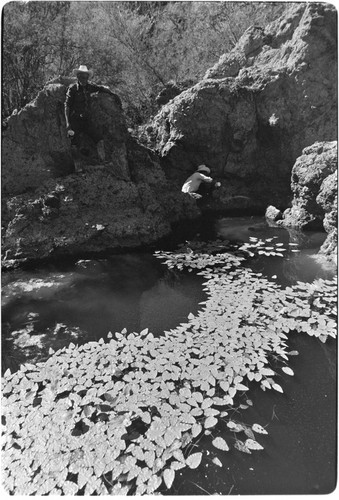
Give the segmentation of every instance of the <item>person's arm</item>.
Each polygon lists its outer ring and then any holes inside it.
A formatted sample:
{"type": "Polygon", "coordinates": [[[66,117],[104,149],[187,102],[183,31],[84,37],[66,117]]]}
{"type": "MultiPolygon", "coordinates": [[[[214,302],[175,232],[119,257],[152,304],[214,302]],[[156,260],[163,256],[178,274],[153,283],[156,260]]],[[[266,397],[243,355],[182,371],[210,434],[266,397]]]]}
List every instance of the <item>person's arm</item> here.
{"type": "Polygon", "coordinates": [[[206,176],[203,174],[199,172],[199,178],[204,182],[208,183],[212,183],[213,181],[214,180],[210,177],[206,176]]]}
{"type": "Polygon", "coordinates": [[[74,94],[72,90],[72,87],[69,87],[66,93],[66,97],[64,107],[66,126],[67,134],[69,138],[73,137],[74,136],[74,132],[71,128],[70,121],[70,112],[71,108],[74,98],[74,94]]]}
{"type": "Polygon", "coordinates": [[[69,117],[69,107],[67,106],[65,106],[65,115],[66,125],[66,129],[69,129],[70,128],[69,117]]]}
{"type": "Polygon", "coordinates": [[[70,109],[72,105],[73,99],[72,87],[69,87],[66,93],[66,97],[64,107],[65,112],[66,128],[69,129],[70,129],[70,120],[69,122],[70,114],[70,109]]]}
{"type": "Polygon", "coordinates": [[[200,176],[203,181],[207,183],[210,183],[214,189],[215,187],[217,188],[221,186],[221,183],[218,181],[216,181],[210,177],[206,176],[205,175],[200,173],[200,176]]]}

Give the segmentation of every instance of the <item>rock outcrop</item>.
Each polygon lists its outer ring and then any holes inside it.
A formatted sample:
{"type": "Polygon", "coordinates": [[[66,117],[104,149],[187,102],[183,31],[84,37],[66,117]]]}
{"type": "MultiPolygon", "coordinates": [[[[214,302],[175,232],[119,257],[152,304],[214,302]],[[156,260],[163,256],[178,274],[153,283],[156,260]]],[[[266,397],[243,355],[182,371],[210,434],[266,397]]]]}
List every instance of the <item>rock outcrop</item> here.
{"type": "Polygon", "coordinates": [[[270,220],[275,222],[282,219],[282,212],[274,206],[270,205],[271,206],[267,207],[265,214],[266,219],[270,220]]]}
{"type": "MultiPolygon", "coordinates": [[[[145,128],[145,147],[128,133],[119,97],[96,93],[92,96],[95,122],[102,127],[109,164],[100,165],[94,145],[89,140],[82,145],[85,174],[74,174],[69,141],[66,136],[63,107],[66,89],[71,80],[60,78],[48,83],[34,101],[8,119],[2,140],[2,193],[3,251],[7,260],[45,257],[53,255],[103,251],[114,248],[136,246],[153,242],[170,232],[172,222],[199,214],[196,203],[181,193],[181,185],[198,164],[205,163],[212,169],[212,176],[223,183],[215,198],[209,201],[211,207],[221,209],[242,209],[262,211],[270,204],[285,210],[292,197],[290,182],[292,167],[303,150],[318,141],[334,141],[337,137],[337,21],[335,8],[330,3],[293,3],[287,15],[265,27],[251,26],[231,52],[222,56],[216,65],[208,71],[202,81],[171,99],[145,128]]],[[[333,208],[328,209],[325,193],[333,188],[333,179],[318,187],[317,224],[326,211],[325,226],[331,228],[335,220],[333,208]]]]}
{"type": "Polygon", "coordinates": [[[318,142],[304,149],[301,156],[297,159],[292,169],[291,184],[291,189],[293,193],[292,207],[284,211],[282,220],[276,222],[288,228],[296,228],[304,230],[325,230],[328,234],[327,238],[321,248],[320,253],[331,256],[336,257],[337,249],[338,200],[337,193],[337,141],[331,142],[318,142]]]}
{"type": "Polygon", "coordinates": [[[103,128],[106,153],[109,163],[101,166],[96,155],[95,145],[88,140],[83,149],[84,174],[75,174],[65,127],[63,107],[68,80],[59,79],[46,85],[34,101],[8,119],[2,142],[2,211],[4,228],[3,251],[7,260],[40,258],[54,255],[105,251],[113,248],[138,246],[153,242],[170,232],[172,222],[184,217],[192,217],[199,213],[194,201],[186,197],[166,178],[155,153],[142,146],[130,136],[127,130],[119,97],[101,93],[92,95],[93,121],[103,128]]]}
{"type": "Polygon", "coordinates": [[[319,253],[330,256],[337,261],[338,253],[338,175],[336,171],[324,180],[317,198],[317,203],[324,209],[325,213],[323,224],[324,228],[328,235],[321,248],[319,253]]]}
{"type": "MultiPolygon", "coordinates": [[[[74,171],[70,150],[70,143],[66,133],[64,114],[64,107],[65,95],[67,87],[75,79],[65,78],[58,78],[48,83],[38,94],[34,100],[17,113],[13,113],[7,122],[7,126],[3,134],[2,143],[2,192],[5,197],[22,193],[40,186],[45,181],[70,174],[74,171]]],[[[104,138],[107,158],[113,161],[113,168],[128,178],[128,169],[126,157],[126,144],[128,133],[119,96],[100,93],[92,95],[92,111],[94,124],[102,129],[104,138]]],[[[83,154],[82,160],[86,165],[98,163],[95,146],[88,138],[84,138],[85,143],[82,148],[83,154]]]]}
{"type": "Polygon", "coordinates": [[[293,164],[304,148],[318,141],[331,141],[337,138],[337,58],[336,51],[337,23],[335,7],[327,3],[305,3],[293,4],[285,16],[265,27],[252,26],[248,29],[231,52],[222,56],[217,64],[207,71],[204,79],[196,85],[180,94],[162,108],[147,128],[147,141],[160,155],[167,175],[178,182],[190,174],[197,164],[204,163],[211,167],[213,174],[223,183],[218,203],[226,208],[236,208],[240,206],[252,209],[258,208],[264,210],[269,204],[285,209],[291,197],[290,178],[293,164]]]}

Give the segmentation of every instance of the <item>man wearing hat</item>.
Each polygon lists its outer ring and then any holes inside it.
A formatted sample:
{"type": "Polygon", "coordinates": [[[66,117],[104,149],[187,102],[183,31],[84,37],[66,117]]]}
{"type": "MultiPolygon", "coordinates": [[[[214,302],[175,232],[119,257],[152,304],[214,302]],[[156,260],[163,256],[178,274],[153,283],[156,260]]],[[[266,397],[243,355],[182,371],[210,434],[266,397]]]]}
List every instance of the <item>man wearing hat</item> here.
{"type": "Polygon", "coordinates": [[[72,155],[76,172],[82,172],[80,153],[80,149],[81,136],[83,133],[91,137],[96,144],[98,156],[101,161],[105,161],[105,151],[103,138],[101,132],[94,125],[91,120],[91,113],[90,106],[91,102],[90,95],[96,92],[102,92],[114,95],[111,90],[106,87],[89,82],[89,78],[93,73],[84,65],[80,65],[79,69],[74,69],[74,73],[77,77],[77,82],[69,86],[66,94],[65,107],[65,113],[67,134],[71,139],[71,147],[72,155]]]}
{"type": "Polygon", "coordinates": [[[221,187],[221,182],[215,182],[210,176],[209,178],[210,170],[206,165],[200,165],[197,169],[191,176],[187,178],[182,188],[182,192],[187,194],[193,198],[196,199],[202,198],[202,195],[197,192],[201,184],[202,183],[206,183],[211,185],[214,187],[221,187]]]}

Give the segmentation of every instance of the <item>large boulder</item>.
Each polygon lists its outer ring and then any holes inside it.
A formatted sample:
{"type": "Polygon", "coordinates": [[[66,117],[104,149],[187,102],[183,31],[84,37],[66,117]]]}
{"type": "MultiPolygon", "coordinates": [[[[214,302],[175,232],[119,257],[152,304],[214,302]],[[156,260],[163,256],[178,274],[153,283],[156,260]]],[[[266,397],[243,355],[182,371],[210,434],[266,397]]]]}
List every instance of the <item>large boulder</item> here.
{"type": "Polygon", "coordinates": [[[326,142],[316,143],[311,146],[304,149],[301,156],[297,159],[292,169],[291,186],[293,194],[292,207],[284,211],[282,221],[278,221],[281,225],[291,228],[297,228],[305,230],[324,230],[329,234],[319,253],[335,256],[337,249],[337,225],[338,221],[337,214],[338,207],[337,202],[337,141],[332,142],[326,142]]]}
{"type": "Polygon", "coordinates": [[[75,174],[65,127],[64,103],[68,80],[59,79],[46,85],[34,101],[8,119],[2,142],[2,177],[3,251],[8,265],[19,259],[35,259],[67,254],[83,254],[87,252],[101,252],[109,249],[133,247],[151,243],[168,234],[171,229],[171,223],[183,218],[197,216],[198,210],[194,201],[184,195],[166,177],[154,152],[139,144],[127,130],[119,97],[101,93],[91,96],[94,122],[103,129],[107,157],[109,162],[103,166],[97,159],[95,145],[88,139],[84,158],[84,174],[75,174]]]}
{"type": "Polygon", "coordinates": [[[231,52],[222,56],[217,64],[207,71],[204,79],[196,85],[180,94],[163,107],[147,127],[147,144],[154,148],[161,157],[167,175],[179,183],[200,163],[207,163],[212,169],[213,175],[222,180],[219,203],[228,208],[237,208],[242,201],[245,207],[250,209],[259,208],[263,210],[271,204],[285,209],[291,196],[290,179],[293,164],[304,148],[318,141],[335,141],[337,134],[337,58],[336,51],[337,21],[335,7],[327,3],[308,3],[293,4],[285,16],[265,27],[251,26],[231,52]]]}
{"type": "Polygon", "coordinates": [[[291,189],[293,194],[292,207],[284,211],[283,218],[283,225],[289,227],[296,227],[307,230],[319,230],[323,229],[323,222],[326,206],[328,213],[334,209],[335,198],[332,192],[329,188],[333,186],[333,182],[329,184],[328,178],[332,178],[331,174],[337,171],[337,141],[326,143],[327,142],[316,143],[311,146],[304,149],[301,156],[297,158],[292,170],[291,183],[291,189]]]}
{"type": "MultiPolygon", "coordinates": [[[[74,169],[70,151],[70,142],[66,133],[64,113],[64,104],[67,87],[75,79],[65,78],[58,78],[49,83],[40,91],[35,99],[18,112],[13,113],[6,123],[2,138],[2,196],[15,195],[39,186],[42,182],[72,173],[74,169]]],[[[128,135],[120,99],[117,95],[110,95],[101,93],[91,95],[94,126],[102,129],[107,156],[113,162],[112,169],[122,169],[128,178],[125,145],[128,135]]],[[[86,154],[82,156],[84,164],[93,164],[98,163],[95,144],[86,138],[86,154]]]]}
{"type": "Polygon", "coordinates": [[[329,255],[336,259],[337,259],[338,224],[338,175],[337,171],[325,178],[322,184],[316,201],[323,209],[325,213],[323,224],[324,228],[328,235],[320,250],[321,254],[329,255]]]}

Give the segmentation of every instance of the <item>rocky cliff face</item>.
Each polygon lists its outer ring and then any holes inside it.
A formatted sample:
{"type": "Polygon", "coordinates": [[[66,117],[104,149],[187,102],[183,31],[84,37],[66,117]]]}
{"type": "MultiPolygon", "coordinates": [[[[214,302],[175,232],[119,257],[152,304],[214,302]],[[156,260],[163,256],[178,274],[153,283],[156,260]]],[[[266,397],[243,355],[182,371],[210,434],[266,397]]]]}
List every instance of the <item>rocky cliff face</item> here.
{"type": "Polygon", "coordinates": [[[193,201],[186,198],[167,180],[155,154],[138,143],[128,134],[119,97],[96,93],[92,97],[93,121],[103,128],[106,153],[109,163],[100,165],[94,144],[87,140],[83,147],[84,174],[75,174],[65,127],[63,107],[68,80],[57,80],[46,85],[34,101],[8,119],[2,142],[2,210],[4,229],[3,250],[7,260],[45,257],[57,254],[81,253],[121,247],[131,247],[149,243],[169,233],[171,223],[183,217],[196,215],[198,211],[193,201]]]}
{"type": "Polygon", "coordinates": [[[336,12],[334,7],[327,3],[309,4],[305,2],[291,7],[287,15],[266,27],[253,26],[247,30],[231,52],[223,55],[215,66],[207,71],[204,79],[198,84],[176,97],[165,106],[147,127],[147,141],[160,155],[167,175],[179,182],[198,164],[207,163],[223,184],[218,203],[227,208],[243,207],[264,209],[271,204],[282,208],[286,207],[291,196],[290,187],[290,177],[293,164],[304,148],[318,141],[329,141],[337,139],[337,105],[336,12]]]}

